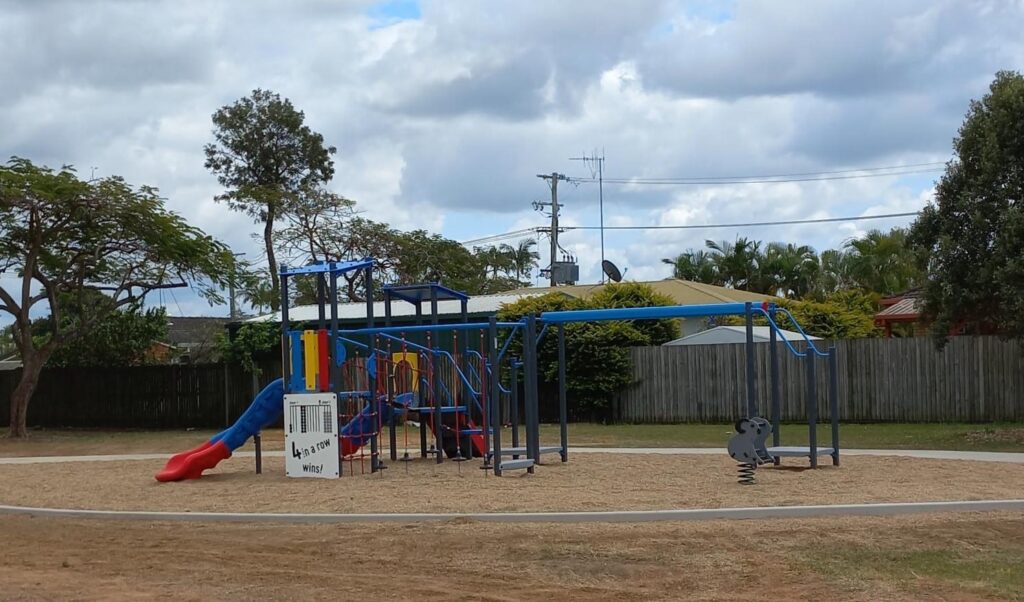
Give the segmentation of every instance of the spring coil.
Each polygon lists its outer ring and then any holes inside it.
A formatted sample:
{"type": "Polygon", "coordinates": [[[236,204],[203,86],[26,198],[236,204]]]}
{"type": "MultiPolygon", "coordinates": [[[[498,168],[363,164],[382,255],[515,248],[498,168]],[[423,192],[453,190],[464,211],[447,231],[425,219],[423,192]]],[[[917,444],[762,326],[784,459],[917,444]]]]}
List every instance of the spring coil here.
{"type": "Polygon", "coordinates": [[[752,463],[740,463],[738,467],[738,482],[742,485],[751,485],[755,484],[755,478],[756,464],[752,463]]]}

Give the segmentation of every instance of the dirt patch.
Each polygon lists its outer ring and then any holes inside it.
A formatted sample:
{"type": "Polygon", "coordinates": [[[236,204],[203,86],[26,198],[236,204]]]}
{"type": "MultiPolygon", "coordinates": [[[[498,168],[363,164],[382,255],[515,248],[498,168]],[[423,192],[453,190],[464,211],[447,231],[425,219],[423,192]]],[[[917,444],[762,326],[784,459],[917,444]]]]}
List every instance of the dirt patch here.
{"type": "MultiPolygon", "coordinates": [[[[441,524],[409,526],[188,524],[85,521],[0,516],[5,545],[0,548],[0,596],[7,600],[97,599],[110,600],[298,599],[487,600],[693,600],[812,599],[843,600],[1014,599],[983,580],[969,583],[918,578],[908,573],[898,582],[849,567],[847,574],[833,575],[819,569],[821,555],[830,549],[851,547],[870,549],[896,557],[909,551],[969,547],[1016,552],[1024,538],[1024,517],[1019,513],[973,515],[621,525],[523,525],[441,524]]],[[[995,562],[992,572],[1022,570],[995,562]]]]}
{"type": "Polygon", "coordinates": [[[968,432],[963,435],[964,440],[974,446],[980,445],[1005,444],[1024,447],[1024,428],[1013,428],[1001,427],[999,428],[986,428],[968,432]]]}
{"type": "Polygon", "coordinates": [[[30,506],[170,511],[361,512],[450,512],[648,510],[682,508],[1017,498],[1024,489],[1024,465],[862,456],[846,457],[842,467],[825,466],[816,470],[762,468],[757,471],[758,485],[750,487],[736,484],[736,465],[727,456],[575,454],[567,465],[557,462],[537,468],[535,475],[521,473],[499,478],[479,469],[480,461],[436,464],[430,461],[395,462],[379,474],[368,474],[369,463],[346,463],[344,470],[356,475],[333,480],[289,479],[283,475],[283,458],[266,458],[263,475],[253,474],[253,458],[231,458],[199,480],[158,484],[152,477],[162,466],[163,461],[83,462],[56,464],[0,465],[0,503],[30,506]]]}

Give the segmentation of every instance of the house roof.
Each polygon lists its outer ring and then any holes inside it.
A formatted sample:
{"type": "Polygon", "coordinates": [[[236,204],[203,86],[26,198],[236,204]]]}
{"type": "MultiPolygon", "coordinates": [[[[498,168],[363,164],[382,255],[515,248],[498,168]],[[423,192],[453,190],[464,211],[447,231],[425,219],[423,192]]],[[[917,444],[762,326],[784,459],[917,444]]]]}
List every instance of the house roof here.
{"type": "Polygon", "coordinates": [[[910,321],[915,321],[920,318],[921,313],[920,304],[921,300],[915,296],[910,296],[899,300],[885,308],[874,316],[876,324],[881,324],[887,322],[910,321]]]}
{"type": "MultiPolygon", "coordinates": [[[[672,298],[675,303],[682,305],[745,302],[760,302],[774,300],[772,296],[744,291],[713,285],[677,279],[660,280],[641,282],[650,286],[657,292],[672,298]]],[[[535,287],[510,291],[506,294],[516,294],[520,291],[541,294],[552,292],[559,292],[576,298],[587,298],[603,289],[606,284],[591,284],[589,285],[574,285],[554,287],[535,287]]]]}
{"type": "MultiPolygon", "coordinates": [[[[516,292],[470,297],[467,303],[467,315],[489,315],[498,311],[502,305],[515,302],[525,296],[537,296],[533,289],[523,289],[522,292],[516,292]]],[[[365,303],[344,303],[338,305],[338,319],[342,321],[361,320],[366,319],[365,303]]],[[[289,322],[311,322],[318,320],[318,307],[314,305],[302,305],[289,308],[289,322]]],[[[438,315],[444,317],[461,316],[461,302],[457,300],[438,301],[438,315]]],[[[407,318],[416,316],[415,305],[396,300],[391,303],[393,318],[407,318]]],[[[280,322],[280,311],[249,319],[248,322],[280,322]]],[[[378,301],[373,304],[374,317],[382,320],[384,316],[384,301],[378,301]]],[[[429,305],[423,308],[423,315],[429,315],[429,305]]]]}
{"type": "Polygon", "coordinates": [[[218,317],[190,317],[168,316],[168,332],[164,342],[174,346],[188,346],[193,344],[209,342],[214,334],[222,330],[232,321],[228,318],[218,317]]]}
{"type": "MultiPolygon", "coordinates": [[[[742,343],[746,341],[746,330],[744,326],[719,326],[665,343],[664,346],[720,344],[742,343]]],[[[753,326],[753,333],[754,342],[770,342],[770,326],[753,326]]],[[[798,332],[786,330],[781,330],[777,333],[786,340],[794,342],[805,340],[804,336],[798,332]]],[[[807,336],[812,340],[822,340],[818,337],[807,336]]]]}

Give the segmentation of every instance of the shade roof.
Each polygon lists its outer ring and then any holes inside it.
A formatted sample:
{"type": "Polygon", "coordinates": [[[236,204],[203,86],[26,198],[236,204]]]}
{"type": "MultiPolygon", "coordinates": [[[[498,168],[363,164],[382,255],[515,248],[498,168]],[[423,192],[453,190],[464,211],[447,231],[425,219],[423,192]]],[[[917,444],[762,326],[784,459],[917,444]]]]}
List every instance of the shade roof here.
{"type": "Polygon", "coordinates": [[[425,283],[421,284],[391,286],[387,286],[382,290],[393,298],[403,300],[412,303],[418,303],[431,300],[435,294],[438,301],[447,300],[465,300],[470,297],[466,294],[449,288],[437,283],[425,283]]]}
{"type": "MultiPolygon", "coordinates": [[[[498,311],[503,305],[516,302],[526,296],[535,296],[537,294],[503,294],[474,296],[467,300],[467,314],[471,315],[492,314],[498,311]]],[[[366,320],[366,303],[343,303],[338,305],[338,317],[340,321],[366,320]]],[[[316,305],[302,305],[289,308],[289,322],[315,322],[318,318],[318,309],[316,305]]],[[[461,300],[446,300],[438,302],[438,314],[443,318],[453,318],[461,316],[461,300]]],[[[392,303],[392,319],[403,319],[416,316],[415,304],[404,303],[392,303]]],[[[249,319],[248,322],[280,322],[280,312],[275,312],[249,319]]],[[[373,306],[374,315],[380,325],[384,323],[384,301],[376,301],[373,306]]],[[[423,316],[429,315],[429,307],[424,307],[423,316]]],[[[330,319],[328,308],[328,320],[330,319]]]]}

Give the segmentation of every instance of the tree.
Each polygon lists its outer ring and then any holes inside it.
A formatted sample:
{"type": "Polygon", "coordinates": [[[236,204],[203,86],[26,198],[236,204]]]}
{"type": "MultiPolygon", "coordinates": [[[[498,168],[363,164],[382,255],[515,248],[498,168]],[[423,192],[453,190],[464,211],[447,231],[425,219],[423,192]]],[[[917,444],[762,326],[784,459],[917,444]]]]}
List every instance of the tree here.
{"type": "Polygon", "coordinates": [[[673,278],[720,286],[721,282],[715,262],[712,256],[704,250],[689,249],[673,258],[664,258],[661,262],[673,266],[673,278]]]}
{"type": "Polygon", "coordinates": [[[536,239],[529,238],[520,240],[515,247],[510,247],[511,258],[514,271],[515,278],[528,286],[530,282],[530,277],[533,269],[537,267],[540,256],[536,249],[537,243],[536,239]]]}
{"type": "MultiPolygon", "coordinates": [[[[678,336],[678,326],[676,320],[655,320],[651,321],[619,321],[570,323],[566,325],[567,378],[570,412],[575,419],[606,419],[615,395],[632,381],[629,347],[661,344],[678,336]]],[[[534,297],[526,297],[502,307],[497,315],[500,321],[515,321],[529,313],[538,314],[542,312],[600,308],[669,305],[674,304],[670,298],[656,293],[650,286],[636,283],[622,283],[608,286],[588,299],[578,299],[556,292],[534,297]]],[[[541,377],[539,385],[543,396],[551,400],[557,393],[557,337],[549,332],[538,347],[538,369],[541,377]]],[[[514,338],[508,353],[515,357],[521,353],[521,342],[514,338]]]]}
{"type": "Polygon", "coordinates": [[[0,310],[13,316],[13,337],[24,366],[20,379],[11,396],[10,434],[14,437],[26,437],[26,413],[42,368],[57,350],[87,336],[111,312],[138,303],[152,290],[184,286],[191,282],[201,295],[217,302],[233,266],[233,256],[228,248],[166,209],[156,189],[148,187],[133,188],[116,176],[88,182],[80,180],[70,167],[55,171],[14,157],[0,168],[0,272],[17,275],[18,285],[0,287],[0,310]],[[45,340],[34,339],[30,317],[35,307],[48,306],[53,326],[45,340]],[[69,300],[84,311],[77,319],[68,321],[65,316],[69,300]],[[82,302],[91,294],[92,302],[82,302]]]}
{"type": "Polygon", "coordinates": [[[889,296],[904,292],[919,285],[921,281],[921,272],[917,264],[913,250],[907,245],[907,231],[902,228],[893,228],[888,233],[875,229],[869,231],[865,236],[848,241],[845,246],[848,252],[848,257],[850,276],[859,287],[889,296]]]}
{"type": "Polygon", "coordinates": [[[806,245],[798,246],[790,243],[770,242],[765,248],[764,252],[756,259],[757,271],[748,290],[768,294],[794,298],[800,298],[810,293],[814,286],[820,268],[819,259],[813,248],[806,245]]]}
{"type": "MultiPolygon", "coordinates": [[[[164,339],[168,332],[168,319],[164,307],[142,308],[140,303],[132,303],[112,312],[107,313],[90,328],[88,337],[77,337],[55,350],[45,365],[66,367],[129,366],[147,363],[151,359],[148,354],[155,343],[164,339]]],[[[64,330],[75,328],[84,320],[96,313],[91,306],[107,303],[107,299],[99,292],[84,296],[81,304],[73,297],[64,303],[64,330]],[[81,307],[82,302],[88,307],[81,307]]],[[[33,324],[33,335],[38,345],[46,342],[54,333],[53,316],[36,320],[33,324]]]]}
{"type": "Polygon", "coordinates": [[[727,241],[718,242],[707,239],[706,245],[712,252],[712,259],[715,264],[719,277],[724,285],[740,290],[750,290],[758,270],[757,262],[760,252],[761,243],[739,236],[732,244],[727,241]]]}
{"type": "Polygon", "coordinates": [[[274,92],[257,89],[252,94],[218,110],[212,115],[214,142],[205,146],[205,167],[218,176],[218,182],[228,190],[215,197],[218,201],[227,203],[231,209],[243,212],[264,224],[263,237],[271,285],[271,308],[278,310],[280,284],[273,238],[275,221],[281,216],[289,214],[302,199],[315,198],[319,188],[331,180],[334,174],[333,160],[329,157],[337,151],[334,147],[326,147],[322,136],[305,125],[305,114],[274,92]]]}
{"type": "Polygon", "coordinates": [[[1024,338],[1024,180],[1024,78],[1020,73],[1004,71],[997,74],[987,94],[979,101],[972,101],[964,122],[954,143],[956,157],[948,163],[936,189],[935,203],[925,208],[910,230],[910,241],[927,273],[923,289],[923,313],[932,323],[932,330],[941,346],[952,329],[960,328],[967,332],[982,332],[994,327],[1007,337],[1024,338]]]}
{"type": "Polygon", "coordinates": [[[258,360],[268,358],[280,352],[281,338],[279,325],[271,321],[264,322],[249,322],[242,325],[234,332],[229,335],[222,332],[218,333],[217,346],[220,354],[224,361],[240,363],[246,372],[260,374],[258,360]]]}

